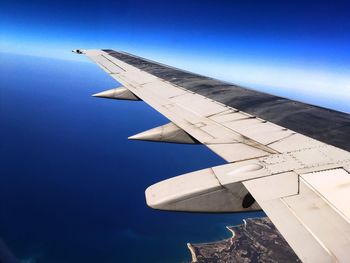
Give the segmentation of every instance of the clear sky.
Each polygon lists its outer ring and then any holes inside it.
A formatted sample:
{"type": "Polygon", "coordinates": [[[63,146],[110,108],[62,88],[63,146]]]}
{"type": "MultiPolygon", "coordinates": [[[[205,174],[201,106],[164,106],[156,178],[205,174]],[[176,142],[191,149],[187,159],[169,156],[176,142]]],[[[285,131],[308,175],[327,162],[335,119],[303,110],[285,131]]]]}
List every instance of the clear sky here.
{"type": "Polygon", "coordinates": [[[281,95],[345,111],[350,112],[350,1],[260,1],[256,0],[226,1],[205,0],[201,1],[120,0],[80,1],[46,1],[2,0],[0,6],[0,51],[19,53],[66,59],[85,60],[80,56],[75,56],[69,52],[74,48],[111,48],[130,52],[192,71],[281,95]]]}

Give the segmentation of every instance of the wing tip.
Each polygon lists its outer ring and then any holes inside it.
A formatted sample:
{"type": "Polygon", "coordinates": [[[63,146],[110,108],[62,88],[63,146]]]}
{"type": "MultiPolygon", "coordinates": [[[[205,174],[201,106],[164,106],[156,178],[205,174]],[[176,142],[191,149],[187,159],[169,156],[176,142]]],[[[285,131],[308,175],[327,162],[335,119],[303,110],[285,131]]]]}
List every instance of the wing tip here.
{"type": "Polygon", "coordinates": [[[82,49],[73,49],[72,52],[78,54],[85,54],[86,52],[86,50],[82,49]]]}

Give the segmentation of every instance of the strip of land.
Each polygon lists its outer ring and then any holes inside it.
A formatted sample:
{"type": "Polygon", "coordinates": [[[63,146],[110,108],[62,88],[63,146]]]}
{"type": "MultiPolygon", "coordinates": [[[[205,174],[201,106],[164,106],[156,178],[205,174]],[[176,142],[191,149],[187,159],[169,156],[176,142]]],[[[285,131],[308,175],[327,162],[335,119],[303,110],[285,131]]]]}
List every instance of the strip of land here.
{"type": "Polygon", "coordinates": [[[226,228],[233,233],[232,237],[221,241],[210,243],[192,244],[188,244],[192,257],[192,262],[200,263],[204,263],[208,262],[213,263],[217,262],[234,263],[238,262],[251,263],[259,262],[260,263],[301,263],[300,259],[297,256],[279,232],[273,224],[267,217],[261,218],[253,218],[245,219],[243,224],[226,228]]]}

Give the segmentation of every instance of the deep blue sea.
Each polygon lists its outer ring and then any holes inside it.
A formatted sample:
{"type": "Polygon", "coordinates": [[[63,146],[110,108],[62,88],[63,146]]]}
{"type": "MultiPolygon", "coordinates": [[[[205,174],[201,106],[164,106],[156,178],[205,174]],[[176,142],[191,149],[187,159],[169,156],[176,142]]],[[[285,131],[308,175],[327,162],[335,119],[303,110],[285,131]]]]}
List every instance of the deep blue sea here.
{"type": "Polygon", "coordinates": [[[127,136],[167,123],[166,119],[143,102],[130,102],[94,98],[90,95],[119,85],[93,63],[76,62],[1,53],[0,58],[0,110],[1,132],[0,199],[0,236],[21,262],[41,263],[102,262],[182,262],[191,260],[186,242],[202,242],[219,240],[230,236],[224,226],[241,223],[246,214],[194,214],[150,210],[145,203],[144,190],[150,185],[161,180],[188,172],[224,163],[224,161],[203,146],[181,145],[128,141],[127,136]]]}

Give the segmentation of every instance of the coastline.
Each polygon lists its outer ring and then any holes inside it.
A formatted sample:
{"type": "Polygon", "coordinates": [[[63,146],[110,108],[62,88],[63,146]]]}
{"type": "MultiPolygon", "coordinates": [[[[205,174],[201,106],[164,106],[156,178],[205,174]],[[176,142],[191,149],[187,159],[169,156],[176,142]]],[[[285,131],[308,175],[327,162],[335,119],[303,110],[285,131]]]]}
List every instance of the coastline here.
{"type": "Polygon", "coordinates": [[[190,251],[192,259],[192,262],[194,263],[198,262],[196,254],[193,246],[189,243],[187,243],[187,246],[190,251]]]}
{"type": "Polygon", "coordinates": [[[251,218],[243,219],[243,223],[235,226],[226,226],[226,229],[232,233],[232,237],[215,242],[193,244],[187,243],[187,246],[192,256],[192,263],[221,262],[232,263],[237,262],[286,263],[302,263],[271,221],[266,217],[261,218],[251,218]]]}

